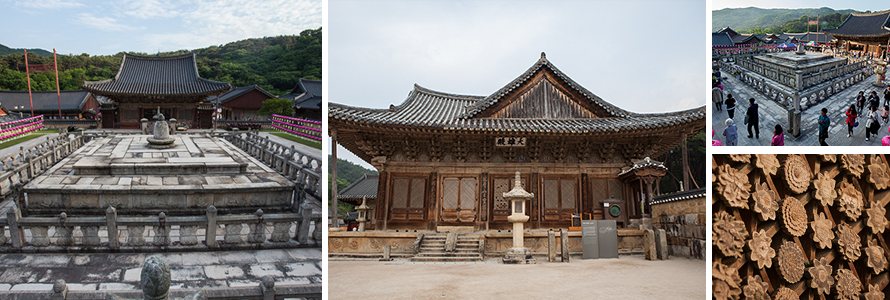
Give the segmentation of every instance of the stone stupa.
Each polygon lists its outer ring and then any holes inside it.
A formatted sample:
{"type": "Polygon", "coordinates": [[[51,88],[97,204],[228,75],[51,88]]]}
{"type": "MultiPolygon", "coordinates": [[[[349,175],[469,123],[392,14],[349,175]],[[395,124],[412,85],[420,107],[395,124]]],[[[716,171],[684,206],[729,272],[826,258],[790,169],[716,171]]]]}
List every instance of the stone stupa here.
{"type": "Polygon", "coordinates": [[[159,149],[164,149],[171,148],[175,146],[174,142],[174,138],[170,137],[169,132],[169,127],[165,119],[164,115],[160,112],[160,108],[158,106],[158,113],[153,117],[157,120],[153,126],[153,136],[146,139],[148,143],[148,148],[159,149]]]}

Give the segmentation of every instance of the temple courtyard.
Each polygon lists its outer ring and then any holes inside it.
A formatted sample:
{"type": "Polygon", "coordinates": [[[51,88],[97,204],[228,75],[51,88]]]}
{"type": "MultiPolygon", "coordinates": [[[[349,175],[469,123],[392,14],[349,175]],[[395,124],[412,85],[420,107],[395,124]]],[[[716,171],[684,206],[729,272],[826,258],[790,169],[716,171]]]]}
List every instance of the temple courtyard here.
{"type": "MultiPolygon", "coordinates": [[[[878,88],[871,85],[878,79],[874,74],[820,103],[803,111],[801,117],[801,133],[799,137],[795,137],[788,132],[788,111],[775,102],[767,99],[764,95],[731,75],[726,71],[722,71],[723,79],[724,95],[731,93],[738,103],[734,117],[735,124],[738,128],[738,146],[770,146],[774,128],[776,124],[780,124],[785,132],[785,146],[819,146],[818,133],[818,118],[822,107],[828,108],[828,116],[831,122],[827,144],[831,146],[881,146],[881,138],[888,135],[887,124],[878,130],[878,135],[865,141],[865,117],[858,118],[860,123],[853,131],[853,136],[847,138],[846,111],[849,106],[854,103],[859,91],[863,91],[866,96],[873,90],[881,97],[880,102],[883,107],[883,88],[878,88]],[[747,138],[747,127],[744,123],[745,114],[749,106],[748,99],[753,97],[759,106],[760,128],[760,138],[747,138]]],[[[724,104],[722,111],[717,111],[712,104],[710,116],[715,134],[713,138],[726,145],[726,139],[722,133],[726,127],[724,122],[728,117],[724,104]]]]}
{"type": "Polygon", "coordinates": [[[328,262],[328,298],[333,299],[566,299],[701,299],[706,297],[706,263],[702,260],[674,257],[667,260],[648,261],[641,255],[623,255],[618,259],[596,259],[584,260],[573,256],[569,263],[549,262],[539,257],[536,265],[508,265],[500,263],[499,258],[492,258],[476,263],[414,263],[407,260],[395,260],[390,262],[372,261],[340,261],[332,260],[328,262]]]}

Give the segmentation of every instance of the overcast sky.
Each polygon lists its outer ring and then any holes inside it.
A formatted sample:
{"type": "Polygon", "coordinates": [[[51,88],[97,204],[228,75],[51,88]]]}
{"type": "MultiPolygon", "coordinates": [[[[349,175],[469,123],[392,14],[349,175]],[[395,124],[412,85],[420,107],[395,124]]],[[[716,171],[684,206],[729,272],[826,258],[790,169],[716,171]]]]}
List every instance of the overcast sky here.
{"type": "Polygon", "coordinates": [[[61,54],[74,54],[109,55],[124,51],[151,53],[208,47],[250,38],[261,38],[265,36],[290,35],[298,34],[305,29],[318,29],[322,23],[322,9],[321,0],[256,0],[220,1],[198,0],[183,1],[171,0],[124,0],[102,1],[70,0],[0,0],[0,43],[11,48],[40,48],[50,51],[54,48],[61,54]]]}
{"type": "MultiPolygon", "coordinates": [[[[700,107],[705,104],[708,63],[706,37],[708,30],[705,1],[372,1],[351,1],[329,0],[328,5],[328,21],[325,38],[329,39],[326,101],[370,108],[384,108],[403,102],[415,83],[430,89],[449,93],[488,96],[519,76],[538,60],[541,52],[546,52],[548,60],[569,77],[606,101],[633,112],[666,112],[700,107]]],[[[343,159],[343,148],[339,148],[337,155],[343,159]]],[[[361,160],[352,156],[348,160],[361,160]]]]}
{"type": "Polygon", "coordinates": [[[860,11],[867,11],[865,10],[878,11],[887,10],[890,6],[887,6],[890,2],[870,0],[712,0],[712,10],[719,10],[725,8],[742,8],[747,7],[770,8],[815,8],[828,7],[837,10],[848,9],[852,9],[860,11]]]}

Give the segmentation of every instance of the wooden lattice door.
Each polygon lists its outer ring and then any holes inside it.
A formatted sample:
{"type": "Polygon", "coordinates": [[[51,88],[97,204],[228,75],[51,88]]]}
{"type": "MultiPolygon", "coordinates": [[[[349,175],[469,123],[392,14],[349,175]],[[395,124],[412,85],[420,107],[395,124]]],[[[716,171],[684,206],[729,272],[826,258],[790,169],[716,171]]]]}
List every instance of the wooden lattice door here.
{"type": "Polygon", "coordinates": [[[392,187],[392,199],[390,213],[390,220],[420,221],[424,220],[425,212],[425,203],[426,179],[422,177],[394,177],[392,187]]]}
{"type": "Polygon", "coordinates": [[[476,192],[477,181],[475,177],[445,177],[442,181],[442,196],[440,216],[440,220],[444,222],[472,222],[476,220],[476,200],[477,190],[476,192]]]}
{"type": "MultiPolygon", "coordinates": [[[[515,176],[503,175],[505,176],[492,176],[492,192],[491,199],[493,199],[491,212],[492,212],[491,220],[496,221],[507,222],[507,217],[513,213],[510,210],[510,203],[503,198],[503,194],[510,191],[514,185],[515,176]]],[[[527,184],[527,177],[521,177],[521,184],[527,191],[529,187],[527,184]]]]}
{"type": "Polygon", "coordinates": [[[577,197],[576,180],[572,177],[545,177],[543,180],[543,198],[543,221],[558,221],[571,220],[572,214],[576,212],[576,201],[577,197]]]}

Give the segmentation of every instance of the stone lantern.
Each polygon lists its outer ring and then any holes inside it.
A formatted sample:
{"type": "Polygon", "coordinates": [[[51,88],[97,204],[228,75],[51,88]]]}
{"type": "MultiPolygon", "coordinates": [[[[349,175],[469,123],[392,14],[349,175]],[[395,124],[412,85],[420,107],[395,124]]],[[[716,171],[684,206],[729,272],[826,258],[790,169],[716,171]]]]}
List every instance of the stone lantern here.
{"type": "Polygon", "coordinates": [[[370,209],[370,207],[366,205],[366,197],[364,197],[363,196],[361,205],[355,209],[358,211],[358,218],[355,220],[359,222],[359,226],[358,230],[361,231],[365,231],[365,227],[368,220],[367,214],[370,209]]]}
{"type": "Polygon", "coordinates": [[[524,204],[526,200],[530,200],[534,198],[534,194],[526,192],[521,185],[520,172],[516,172],[513,189],[503,194],[504,199],[511,202],[511,207],[512,214],[506,219],[513,224],[513,247],[508,249],[503,260],[504,263],[519,264],[531,264],[535,263],[529,248],[524,247],[524,223],[529,220],[529,216],[525,214],[528,206],[524,204]]]}

